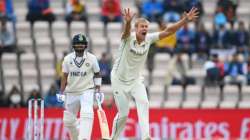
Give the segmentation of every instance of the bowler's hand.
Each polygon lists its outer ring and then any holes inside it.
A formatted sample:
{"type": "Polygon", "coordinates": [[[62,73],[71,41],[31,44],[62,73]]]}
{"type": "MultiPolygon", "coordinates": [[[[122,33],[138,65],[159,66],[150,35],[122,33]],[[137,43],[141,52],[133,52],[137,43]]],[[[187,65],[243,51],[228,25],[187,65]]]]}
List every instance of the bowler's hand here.
{"type": "Polygon", "coordinates": [[[131,22],[134,17],[136,14],[131,12],[129,8],[125,8],[122,14],[123,16],[125,21],[127,22],[131,22]]]}
{"type": "Polygon", "coordinates": [[[198,8],[192,7],[192,9],[187,13],[188,12],[184,12],[184,18],[185,18],[189,21],[193,21],[197,19],[199,16],[198,8]]]}

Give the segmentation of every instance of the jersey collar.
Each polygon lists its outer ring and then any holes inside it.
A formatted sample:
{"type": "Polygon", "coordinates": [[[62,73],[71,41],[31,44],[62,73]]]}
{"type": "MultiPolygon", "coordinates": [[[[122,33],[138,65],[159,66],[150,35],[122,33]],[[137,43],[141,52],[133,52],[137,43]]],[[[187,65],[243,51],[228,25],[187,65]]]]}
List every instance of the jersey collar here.
{"type": "Polygon", "coordinates": [[[78,63],[76,59],[77,59],[76,53],[74,51],[74,56],[73,60],[76,66],[79,68],[84,64],[85,60],[87,57],[87,53],[85,50],[84,53],[82,57],[83,59],[79,62],[78,63]]]}

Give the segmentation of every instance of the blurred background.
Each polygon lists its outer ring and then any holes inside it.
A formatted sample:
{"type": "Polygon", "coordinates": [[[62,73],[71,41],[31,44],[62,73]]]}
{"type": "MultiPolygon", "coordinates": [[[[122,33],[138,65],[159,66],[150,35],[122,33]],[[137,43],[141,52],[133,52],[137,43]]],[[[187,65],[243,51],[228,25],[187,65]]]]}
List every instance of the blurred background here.
{"type": "MultiPolygon", "coordinates": [[[[110,84],[110,73],[115,55],[118,48],[122,29],[122,8],[128,7],[138,15],[146,18],[150,21],[149,32],[160,31],[180,19],[184,11],[188,11],[194,6],[200,10],[200,18],[195,22],[189,23],[174,34],[155,43],[151,46],[146,64],[143,73],[152,110],[166,111],[171,110],[186,111],[190,109],[197,111],[211,109],[224,111],[228,109],[236,111],[243,110],[249,113],[250,105],[250,43],[250,0],[244,0],[0,0],[0,17],[1,23],[0,46],[0,107],[7,108],[22,108],[27,106],[27,100],[33,98],[44,98],[46,108],[62,108],[63,104],[57,103],[55,95],[59,88],[61,74],[61,64],[64,56],[71,51],[71,38],[78,33],[85,33],[89,38],[89,51],[95,54],[99,59],[99,63],[103,80],[103,85],[101,89],[105,94],[104,106],[108,108],[115,107],[110,84]]],[[[131,108],[136,107],[132,101],[131,108]]],[[[229,116],[236,113],[232,112],[229,116]]]]}

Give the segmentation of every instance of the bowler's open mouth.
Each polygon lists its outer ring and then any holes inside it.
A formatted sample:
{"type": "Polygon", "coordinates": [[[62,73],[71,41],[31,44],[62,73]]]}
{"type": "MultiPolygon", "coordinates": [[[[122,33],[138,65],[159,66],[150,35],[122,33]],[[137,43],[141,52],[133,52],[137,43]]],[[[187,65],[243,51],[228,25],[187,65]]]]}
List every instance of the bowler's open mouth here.
{"type": "Polygon", "coordinates": [[[143,31],[142,34],[143,35],[145,36],[147,33],[146,31],[143,31]]]}

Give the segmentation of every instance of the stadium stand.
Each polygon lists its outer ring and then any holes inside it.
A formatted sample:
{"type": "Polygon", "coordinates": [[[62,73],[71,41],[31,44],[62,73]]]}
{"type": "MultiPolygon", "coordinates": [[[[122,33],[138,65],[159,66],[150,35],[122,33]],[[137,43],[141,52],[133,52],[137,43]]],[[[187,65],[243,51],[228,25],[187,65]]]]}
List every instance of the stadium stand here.
{"type": "Polygon", "coordinates": [[[186,89],[185,96],[184,94],[185,99],[182,104],[182,107],[185,108],[198,108],[200,105],[202,101],[202,87],[199,85],[189,85],[186,89]]]}
{"type": "Polygon", "coordinates": [[[166,95],[165,94],[166,98],[166,101],[164,103],[164,107],[167,108],[178,108],[180,107],[183,100],[183,88],[181,86],[175,85],[176,86],[171,86],[167,88],[167,93],[165,93],[166,95]]]}

